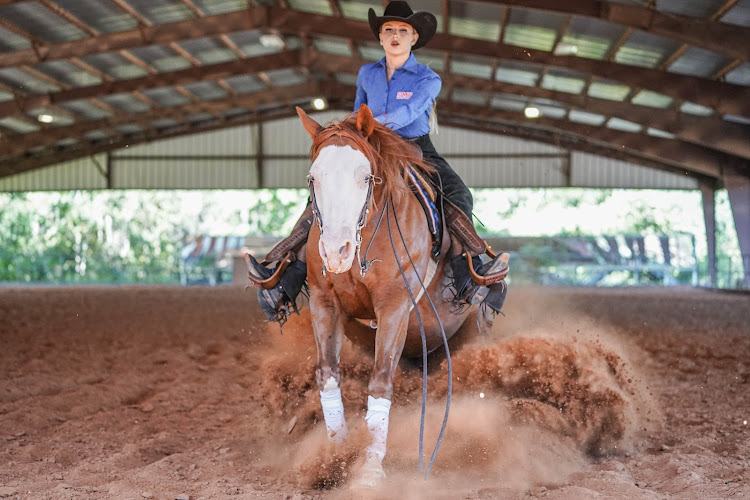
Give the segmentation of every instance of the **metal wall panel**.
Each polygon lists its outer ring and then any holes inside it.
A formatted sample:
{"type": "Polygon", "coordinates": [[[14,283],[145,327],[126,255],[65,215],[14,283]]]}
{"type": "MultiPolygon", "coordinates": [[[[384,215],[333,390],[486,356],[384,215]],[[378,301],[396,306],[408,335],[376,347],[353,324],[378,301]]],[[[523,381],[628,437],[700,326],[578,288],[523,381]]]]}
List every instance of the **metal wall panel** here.
{"type": "MultiPolygon", "coordinates": [[[[293,117],[264,123],[263,138],[263,153],[266,155],[297,155],[308,156],[312,141],[308,133],[303,127],[299,117],[293,117]]],[[[328,111],[319,113],[312,113],[308,115],[322,125],[334,120],[342,119],[346,114],[339,111],[328,111]]]]}
{"type": "Polygon", "coordinates": [[[88,190],[105,189],[107,185],[106,177],[97,168],[96,163],[100,165],[102,169],[106,169],[106,154],[98,154],[93,161],[91,157],[82,158],[40,169],[31,171],[8,177],[0,178],[0,191],[10,192],[15,191],[38,191],[61,190],[88,190]]]}
{"type": "Polygon", "coordinates": [[[439,133],[431,136],[432,141],[439,153],[444,156],[452,154],[465,154],[469,153],[480,154],[490,153],[505,154],[524,154],[535,153],[544,154],[565,153],[564,149],[541,143],[508,136],[502,136],[445,126],[439,126],[439,133]]]}
{"type": "Polygon", "coordinates": [[[111,159],[113,187],[119,189],[249,189],[258,187],[257,161],[249,159],[160,159],[131,159],[121,157],[111,159]]]}
{"type": "Polygon", "coordinates": [[[465,159],[446,156],[446,159],[469,187],[480,188],[503,187],[562,187],[567,186],[567,180],[565,172],[568,157],[547,158],[543,157],[507,158],[475,158],[465,159]]]}
{"type": "Polygon", "coordinates": [[[572,152],[571,185],[579,187],[604,188],[668,189],[698,189],[698,181],[692,177],[672,173],[617,160],[580,152],[572,152]]]}
{"type": "Polygon", "coordinates": [[[257,131],[255,125],[245,125],[239,127],[179,137],[146,143],[119,150],[113,153],[114,156],[222,156],[250,155],[256,153],[257,131]]]}
{"type": "Polygon", "coordinates": [[[273,188],[307,188],[306,178],[309,172],[310,166],[309,160],[305,159],[294,159],[276,160],[266,159],[263,164],[263,181],[264,187],[273,188]]]}

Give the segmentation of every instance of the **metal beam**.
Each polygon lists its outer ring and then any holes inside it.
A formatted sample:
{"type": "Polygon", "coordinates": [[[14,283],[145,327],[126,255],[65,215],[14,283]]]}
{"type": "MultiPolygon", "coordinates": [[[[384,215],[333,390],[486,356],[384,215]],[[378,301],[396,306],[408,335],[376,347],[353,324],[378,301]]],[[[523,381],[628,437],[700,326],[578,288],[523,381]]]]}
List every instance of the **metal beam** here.
{"type": "MultiPolygon", "coordinates": [[[[0,161],[0,178],[99,153],[110,152],[128,146],[189,134],[200,133],[252,123],[262,123],[275,119],[297,116],[292,109],[252,114],[244,117],[229,119],[222,122],[214,120],[176,129],[169,132],[153,132],[137,134],[60,151],[49,151],[45,154],[7,161],[0,161]]],[[[448,114],[441,114],[441,123],[448,126],[487,133],[497,133],[547,143],[561,147],[578,150],[674,172],[674,167],[642,158],[624,150],[587,143],[571,137],[561,136],[552,131],[526,128],[512,124],[479,126],[476,120],[467,120],[461,117],[454,119],[448,114]]],[[[332,96],[330,109],[339,110],[344,114],[350,112],[354,101],[336,101],[332,96]]],[[[314,112],[308,105],[305,111],[314,112]]],[[[705,178],[706,181],[713,182],[715,179],[705,178]]]]}
{"type": "Polygon", "coordinates": [[[140,113],[122,113],[104,119],[81,122],[68,126],[55,127],[38,133],[36,132],[14,136],[12,140],[4,138],[0,139],[0,151],[4,152],[4,162],[12,161],[13,157],[22,156],[26,150],[41,146],[50,146],[61,140],[68,138],[78,138],[89,132],[128,123],[147,123],[152,120],[170,118],[179,120],[192,114],[208,112],[217,113],[236,108],[244,108],[253,109],[262,104],[294,99],[304,96],[312,97],[321,94],[331,95],[331,99],[336,99],[336,91],[326,91],[326,87],[337,84],[323,81],[310,81],[299,85],[286,87],[279,87],[269,90],[236,96],[232,99],[191,103],[178,107],[160,108],[140,113]]]}
{"type": "Polygon", "coordinates": [[[571,121],[540,118],[532,120],[525,119],[522,114],[469,105],[462,103],[439,101],[437,109],[440,118],[445,114],[466,119],[486,120],[515,123],[521,123],[524,127],[553,129],[558,135],[577,135],[581,141],[604,144],[612,148],[629,149],[632,153],[671,165],[674,169],[683,173],[691,172],[714,178],[720,177],[724,168],[731,168],[735,163],[732,157],[709,149],[678,141],[577,123],[571,121]]]}
{"type": "Polygon", "coordinates": [[[9,22],[3,18],[0,18],[0,26],[13,33],[25,39],[31,43],[32,47],[36,44],[40,44],[46,43],[42,39],[22,29],[14,24],[9,22]]]}
{"type": "Polygon", "coordinates": [[[681,100],[686,100],[727,113],[742,115],[750,117],[750,87],[744,86],[635,66],[570,56],[555,56],[548,52],[477,40],[437,34],[431,42],[431,48],[435,49],[524,62],[563,67],[609,80],[613,80],[634,87],[643,88],[681,100]]]}
{"type": "Polygon", "coordinates": [[[715,181],[715,178],[688,171],[665,161],[643,156],[634,151],[585,140],[580,137],[562,134],[554,130],[524,127],[520,124],[506,123],[481,123],[473,122],[465,117],[442,113],[439,121],[443,125],[479,132],[503,135],[540,142],[570,150],[584,152],[648,167],[672,173],[687,175],[700,180],[715,181]]]}
{"type": "MultiPolygon", "coordinates": [[[[728,122],[718,117],[704,117],[686,114],[667,109],[661,109],[608,100],[532,87],[511,84],[474,77],[438,72],[447,88],[461,88],[490,93],[505,93],[552,100],[571,105],[590,112],[623,119],[649,127],[660,129],[673,134],[680,139],[720,151],[750,159],[750,127],[728,122]]],[[[307,63],[309,67],[330,72],[341,72],[356,73],[361,62],[353,58],[326,54],[313,54],[307,63]]]]}
{"type": "MultiPolygon", "coordinates": [[[[37,46],[37,51],[30,49],[0,54],[0,67],[14,66],[27,62],[66,58],[110,50],[126,49],[146,45],[167,43],[189,38],[196,38],[266,27],[274,28],[284,32],[314,33],[371,42],[371,35],[367,23],[348,19],[314,14],[278,7],[250,7],[241,13],[235,12],[186,21],[157,25],[70,42],[37,46]]],[[[555,56],[548,52],[517,47],[498,42],[491,42],[438,33],[430,43],[432,49],[570,68],[578,71],[621,82],[627,85],[644,88],[716,109],[721,112],[750,116],[750,88],[743,86],[645,68],[570,56],[555,56]]]]}
{"type": "Polygon", "coordinates": [[[125,0],[109,0],[122,10],[129,15],[134,18],[141,27],[146,26],[151,26],[152,24],[149,20],[142,15],[135,9],[125,0]]]}
{"type": "MultiPolygon", "coordinates": [[[[549,52],[518,47],[498,42],[492,42],[438,33],[430,42],[431,49],[518,61],[564,67],[603,78],[646,89],[713,108],[723,113],[750,116],[750,87],[629,65],[570,56],[556,56],[549,52]]],[[[371,34],[366,23],[342,19],[332,22],[332,17],[273,8],[271,12],[270,25],[282,31],[297,31],[356,39],[360,41],[371,41],[371,34]]]]}
{"type": "MultiPolygon", "coordinates": [[[[675,170],[688,171],[714,178],[720,177],[722,169],[743,164],[724,154],[680,141],[670,140],[580,124],[564,120],[538,119],[531,122],[519,114],[447,101],[441,101],[438,108],[441,118],[446,115],[458,119],[499,121],[503,123],[516,123],[525,128],[545,128],[556,131],[558,135],[573,134],[578,136],[578,141],[605,144],[611,148],[632,150],[632,154],[651,159],[675,170]]],[[[168,117],[179,119],[191,114],[208,111],[215,113],[238,107],[252,107],[262,103],[318,94],[326,95],[332,102],[343,95],[354,95],[354,88],[331,81],[318,81],[292,87],[281,88],[240,96],[228,102],[223,101],[194,103],[178,108],[163,108],[145,113],[123,114],[106,119],[81,123],[66,127],[58,127],[46,131],[15,136],[12,142],[6,139],[5,149],[8,157],[21,155],[28,148],[52,144],[68,137],[79,137],[88,132],[121,124],[135,122],[146,123],[150,120],[168,117]]]]}
{"type": "MultiPolygon", "coordinates": [[[[712,16],[710,20],[701,20],[666,12],[643,6],[622,4],[597,0],[570,0],[566,2],[555,0],[476,0],[485,3],[504,5],[510,7],[549,11],[594,18],[669,37],[687,43],[746,61],[750,60],[750,46],[746,43],[747,33],[744,28],[715,21],[716,15],[723,15],[727,9],[723,9],[712,16]]],[[[231,17],[243,17],[243,12],[233,12],[214,16],[206,16],[206,18],[231,17]]],[[[15,0],[0,0],[0,6],[19,2],[15,0]]],[[[247,10],[266,8],[251,6],[247,10]]],[[[337,20],[346,20],[338,15],[337,20]]],[[[218,34],[215,32],[202,35],[218,34]]],[[[189,6],[192,2],[184,2],[189,6]]],[[[731,6],[733,2],[726,4],[731,6]]]]}
{"type": "Polygon", "coordinates": [[[0,103],[0,115],[21,114],[31,109],[69,101],[99,97],[114,94],[147,90],[156,87],[182,85],[198,81],[215,80],[232,76],[297,66],[302,62],[302,50],[291,50],[278,53],[208,65],[205,65],[167,72],[150,74],[146,76],[124,80],[107,81],[101,84],[75,88],[46,94],[32,95],[0,103]]]}
{"type": "Polygon", "coordinates": [[[254,29],[265,26],[269,11],[269,7],[249,7],[245,10],[183,21],[141,27],[137,29],[105,34],[80,40],[50,44],[40,43],[36,48],[13,51],[0,54],[0,68],[15,66],[22,64],[79,57],[103,52],[137,48],[143,46],[163,44],[189,39],[198,38],[254,29]]]}
{"type": "Polygon", "coordinates": [[[263,122],[296,116],[296,112],[292,108],[284,110],[277,110],[260,113],[253,113],[237,118],[232,118],[225,120],[216,119],[194,124],[186,124],[166,132],[149,131],[130,135],[120,139],[92,144],[88,144],[82,147],[33,157],[29,157],[9,162],[0,160],[0,178],[18,174],[40,168],[100,153],[109,152],[138,144],[192,134],[203,133],[238,126],[263,122]]]}
{"type": "Polygon", "coordinates": [[[747,29],[715,21],[698,19],[667,12],[662,12],[645,6],[624,4],[597,0],[570,0],[563,2],[556,0],[477,0],[484,3],[498,4],[510,7],[549,11],[594,18],[615,23],[668,37],[746,61],[750,60],[750,46],[747,42],[747,29]]]}
{"type": "MultiPolygon", "coordinates": [[[[620,141],[612,141],[608,138],[594,140],[586,135],[587,130],[582,128],[575,134],[561,128],[550,128],[534,126],[519,115],[507,114],[507,122],[496,119],[481,119],[477,114],[467,114],[463,112],[467,109],[477,110],[479,108],[460,104],[445,105],[441,102],[438,106],[439,124],[484,133],[511,136],[544,143],[570,150],[585,152],[649,167],[681,175],[688,175],[701,182],[716,184],[717,178],[714,171],[710,174],[692,171],[678,162],[665,158],[652,155],[645,155],[634,149],[623,147],[620,141]],[[451,107],[458,108],[459,112],[452,112],[451,107]]],[[[353,100],[341,102],[344,111],[352,111],[353,100]]],[[[745,165],[745,170],[750,172],[750,165],[745,165]]]]}
{"type": "MultiPolygon", "coordinates": [[[[438,107],[441,123],[486,132],[514,135],[559,145],[564,144],[570,148],[625,160],[712,181],[721,175],[722,168],[730,168],[732,163],[720,154],[674,141],[568,122],[552,120],[536,120],[531,123],[517,114],[451,102],[440,102],[438,107]]],[[[212,104],[210,110],[215,112],[236,107],[255,107],[264,102],[275,102],[285,97],[278,94],[283,93],[293,98],[302,95],[326,95],[334,109],[351,110],[352,102],[339,100],[341,95],[353,95],[352,87],[329,81],[312,86],[305,84],[295,88],[283,88],[241,96],[231,104],[217,102],[212,104]]],[[[79,136],[87,131],[123,123],[167,117],[184,117],[191,113],[205,111],[208,102],[175,109],[161,109],[156,112],[123,115],[106,120],[77,125],[23,139],[25,144],[17,148],[17,152],[22,152],[28,144],[50,144],[69,136],[79,136]]],[[[16,172],[20,168],[33,168],[47,162],[49,157],[59,159],[61,153],[67,155],[69,151],[52,149],[40,157],[7,159],[0,164],[5,167],[6,175],[16,172]]],[[[163,138],[156,132],[144,134],[152,140],[163,138]]],[[[177,127],[185,133],[193,133],[191,128],[177,127]]],[[[132,141],[132,135],[127,135],[122,141],[132,141]]]]}

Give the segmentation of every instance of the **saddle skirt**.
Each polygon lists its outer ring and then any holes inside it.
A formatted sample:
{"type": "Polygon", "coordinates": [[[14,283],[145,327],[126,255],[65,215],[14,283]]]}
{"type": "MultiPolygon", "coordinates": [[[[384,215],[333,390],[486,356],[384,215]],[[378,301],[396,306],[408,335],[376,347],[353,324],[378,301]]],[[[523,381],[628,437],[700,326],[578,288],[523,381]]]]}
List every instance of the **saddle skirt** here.
{"type": "Polygon", "coordinates": [[[438,208],[439,204],[438,193],[431,186],[430,182],[425,179],[420,173],[410,168],[408,171],[408,177],[412,191],[417,198],[425,213],[432,240],[431,256],[434,260],[438,260],[441,251],[443,236],[443,226],[441,212],[438,208]]]}

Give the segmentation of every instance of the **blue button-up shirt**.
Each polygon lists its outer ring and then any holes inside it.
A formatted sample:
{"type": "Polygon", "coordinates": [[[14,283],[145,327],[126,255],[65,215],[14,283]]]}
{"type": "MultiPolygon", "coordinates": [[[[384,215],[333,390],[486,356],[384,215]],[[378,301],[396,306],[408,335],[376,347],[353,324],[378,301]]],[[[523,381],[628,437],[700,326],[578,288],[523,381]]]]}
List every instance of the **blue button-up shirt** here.
{"type": "Polygon", "coordinates": [[[426,66],[418,63],[414,55],[410,56],[403,66],[395,70],[389,82],[387,78],[385,57],[377,62],[363,65],[359,70],[354,110],[358,110],[361,104],[368,104],[376,119],[405,138],[419,137],[429,133],[429,118],[432,105],[440,91],[442,83],[439,75],[426,66]]]}

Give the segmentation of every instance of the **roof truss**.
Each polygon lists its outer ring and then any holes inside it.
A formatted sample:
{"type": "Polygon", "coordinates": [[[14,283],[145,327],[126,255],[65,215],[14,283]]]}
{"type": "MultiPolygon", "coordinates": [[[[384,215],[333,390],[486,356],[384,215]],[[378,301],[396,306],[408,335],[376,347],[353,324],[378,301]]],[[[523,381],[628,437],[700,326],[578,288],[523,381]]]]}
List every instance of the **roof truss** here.
{"type": "MultiPolygon", "coordinates": [[[[341,96],[354,96],[353,87],[337,82],[338,75],[354,75],[364,60],[357,49],[373,42],[367,22],[345,17],[339,1],[330,1],[332,16],[294,10],[281,1],[269,6],[253,2],[243,11],[208,16],[193,0],[179,0],[195,18],[156,25],[125,0],[109,0],[138,22],[138,29],[103,34],[51,0],[37,0],[40,4],[87,35],[84,39],[50,44],[0,16],[0,25],[29,42],[31,48],[0,52],[0,68],[16,69],[58,90],[34,92],[0,83],[0,91],[12,96],[0,104],[0,117],[11,118],[39,131],[17,132],[0,123],[0,176],[36,168],[67,157],[112,149],[112,144],[154,139],[285,115],[277,110],[320,94],[342,111],[352,104],[341,96]],[[296,36],[304,44],[302,49],[281,48],[278,53],[249,57],[228,35],[252,30],[296,36]],[[133,78],[118,78],[92,66],[81,58],[102,53],[119,54],[146,74],[133,78]],[[73,86],[36,68],[35,62],[66,61],[101,81],[98,85],[73,86]],[[167,47],[191,64],[185,69],[159,70],[132,51],[158,45],[167,47]],[[206,38],[214,39],[233,54],[234,60],[206,64],[180,44],[206,38]],[[312,38],[321,36],[344,40],[352,56],[324,54],[314,49],[312,38]],[[115,94],[128,94],[145,105],[148,111],[123,113],[102,100],[115,94]],[[146,95],[151,89],[170,88],[187,98],[183,105],[164,107],[146,95]],[[241,94],[225,79],[250,74],[266,84],[264,91],[241,94]],[[88,119],[60,106],[84,100],[112,115],[108,118],[88,119]],[[226,92],[221,100],[203,100],[186,86],[200,82],[214,82],[226,92]],[[290,68],[305,76],[306,83],[277,86],[267,73],[290,68]],[[40,109],[52,109],[72,123],[65,125],[34,124],[35,113],[40,109]],[[88,140],[85,136],[95,131],[107,134],[109,141],[88,140]],[[212,115],[198,124],[191,118],[198,113],[212,115]],[[154,123],[170,118],[177,125],[164,127],[154,123]],[[139,132],[122,132],[122,125],[134,125],[139,132]],[[273,111],[253,111],[262,104],[273,111]]],[[[440,121],[457,126],[533,138],[553,137],[582,150],[595,150],[619,158],[625,156],[659,168],[685,170],[695,176],[720,177],[724,168],[746,173],[750,152],[750,86],[727,83],[723,76],[750,60],[750,29],[717,21],[737,2],[729,0],[704,19],[690,18],[646,7],[594,0],[573,0],[561,3],[556,0],[476,0],[470,3],[506,6],[498,25],[504,34],[511,9],[557,13],[567,16],[553,43],[557,47],[574,17],[592,18],[626,27],[623,36],[612,44],[605,59],[562,56],[547,51],[451,34],[452,4],[445,0],[440,4],[444,28],[430,43],[430,50],[442,53],[444,91],[440,98],[440,121]],[[613,62],[613,56],[637,30],[673,39],[681,45],[657,67],[640,67],[613,62]],[[667,69],[693,46],[730,58],[710,78],[676,73],[667,69]],[[493,107],[493,95],[515,95],[531,104],[541,102],[563,109],[563,119],[526,120],[522,114],[493,107]],[[583,93],[560,92],[541,85],[548,72],[567,69],[588,77],[583,93]],[[496,80],[497,70],[506,62],[530,64],[540,72],[534,87],[496,80]],[[491,77],[470,76],[452,70],[455,56],[485,58],[491,67],[491,77]],[[599,80],[614,81],[631,89],[622,101],[587,96],[589,86],[599,80]],[[616,130],[605,125],[615,118],[671,134],[673,139],[616,130]],[[674,99],[671,106],[656,108],[634,104],[631,100],[643,89],[674,99]],[[595,127],[570,120],[571,111],[582,110],[604,117],[604,126],[595,127]],[[487,106],[474,106],[458,100],[457,90],[484,94],[487,106]],[[704,116],[679,111],[680,103],[693,103],[713,112],[704,116]],[[740,119],[728,120],[722,115],[733,115],[740,119]]],[[[31,2],[0,0],[0,7],[31,2]]]]}

